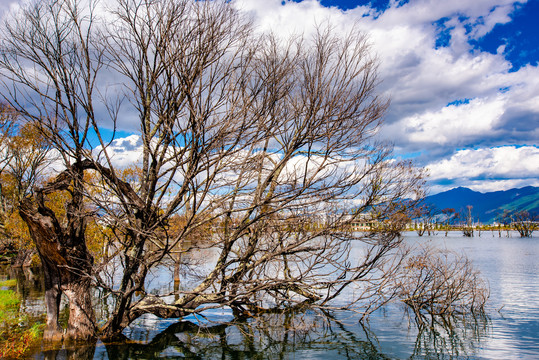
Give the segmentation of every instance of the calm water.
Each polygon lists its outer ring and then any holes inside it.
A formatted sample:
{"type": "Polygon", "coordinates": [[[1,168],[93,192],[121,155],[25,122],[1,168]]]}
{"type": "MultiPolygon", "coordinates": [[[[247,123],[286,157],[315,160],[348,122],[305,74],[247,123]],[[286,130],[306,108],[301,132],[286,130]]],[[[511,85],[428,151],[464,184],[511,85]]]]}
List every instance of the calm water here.
{"type": "MultiPolygon", "coordinates": [[[[499,237],[498,233],[483,232],[480,237],[466,238],[455,232],[446,237],[441,233],[435,236],[418,238],[414,233],[406,233],[405,240],[410,243],[422,242],[466,253],[490,284],[491,297],[487,305],[487,316],[449,319],[449,323],[435,323],[423,328],[417,326],[412,315],[408,316],[401,305],[390,305],[374,313],[367,323],[360,324],[356,315],[349,313],[327,314],[313,311],[299,314],[269,315],[256,320],[251,319],[231,325],[223,324],[232,318],[226,310],[209,312],[207,317],[189,318],[185,321],[161,320],[150,316],[140,319],[123,333],[135,342],[127,345],[105,346],[100,342],[85,349],[47,351],[36,354],[35,359],[182,359],[399,359],[539,359],[539,238],[537,232],[533,238],[522,239],[515,233],[499,237]]],[[[20,286],[26,293],[28,310],[39,311],[39,295],[28,290],[35,285],[35,274],[31,274],[34,285],[20,286]]]]}

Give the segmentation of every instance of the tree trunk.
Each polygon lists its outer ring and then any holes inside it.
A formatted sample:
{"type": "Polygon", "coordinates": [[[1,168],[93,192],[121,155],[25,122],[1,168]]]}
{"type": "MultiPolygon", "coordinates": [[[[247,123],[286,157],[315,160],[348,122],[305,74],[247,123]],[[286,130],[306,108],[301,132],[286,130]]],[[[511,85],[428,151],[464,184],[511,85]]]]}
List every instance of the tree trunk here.
{"type": "Polygon", "coordinates": [[[62,228],[53,212],[49,209],[38,199],[38,205],[29,199],[25,199],[18,208],[21,216],[28,226],[32,238],[35,244],[41,260],[45,279],[45,299],[47,314],[47,322],[44,336],[44,340],[57,341],[61,340],[64,334],[58,323],[58,315],[62,291],[69,299],[70,313],[67,332],[65,337],[70,340],[88,340],[97,337],[97,327],[93,307],[91,303],[91,284],[89,276],[94,260],[80,236],[83,232],[62,228]]]}
{"type": "Polygon", "coordinates": [[[60,277],[56,268],[42,258],[42,268],[44,273],[45,295],[46,317],[46,326],[43,337],[46,342],[56,342],[61,341],[63,337],[63,332],[58,322],[61,297],[61,292],[59,284],[60,282],[60,277]]]}
{"type": "Polygon", "coordinates": [[[89,279],[82,279],[79,281],[70,283],[64,286],[63,285],[63,290],[68,299],[70,312],[66,334],[66,338],[69,340],[86,340],[95,338],[97,332],[95,316],[93,309],[92,302],[91,288],[89,279]]]}

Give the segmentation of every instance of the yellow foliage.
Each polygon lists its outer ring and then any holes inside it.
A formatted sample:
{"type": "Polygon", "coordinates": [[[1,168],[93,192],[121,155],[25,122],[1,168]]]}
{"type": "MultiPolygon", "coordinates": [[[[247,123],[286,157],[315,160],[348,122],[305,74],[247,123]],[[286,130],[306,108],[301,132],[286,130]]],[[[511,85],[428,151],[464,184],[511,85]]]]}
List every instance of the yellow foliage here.
{"type": "Polygon", "coordinates": [[[143,173],[141,168],[133,165],[133,166],[128,167],[123,169],[120,174],[120,178],[124,181],[130,184],[133,188],[133,189],[137,189],[138,188],[137,184],[139,184],[142,177],[143,173]]]}
{"type": "Polygon", "coordinates": [[[102,259],[105,254],[106,245],[112,237],[112,231],[107,227],[103,226],[94,221],[88,223],[86,231],[86,243],[88,248],[96,260],[102,259]]]}
{"type": "Polygon", "coordinates": [[[22,219],[17,211],[14,211],[6,217],[5,222],[5,228],[12,242],[16,245],[17,249],[29,249],[33,247],[33,244],[26,223],[22,219]]]}
{"type": "Polygon", "coordinates": [[[71,196],[68,191],[57,191],[47,195],[45,199],[45,205],[52,210],[55,214],[59,222],[63,224],[67,220],[66,215],[66,211],[65,204],[70,200],[71,196]]]}

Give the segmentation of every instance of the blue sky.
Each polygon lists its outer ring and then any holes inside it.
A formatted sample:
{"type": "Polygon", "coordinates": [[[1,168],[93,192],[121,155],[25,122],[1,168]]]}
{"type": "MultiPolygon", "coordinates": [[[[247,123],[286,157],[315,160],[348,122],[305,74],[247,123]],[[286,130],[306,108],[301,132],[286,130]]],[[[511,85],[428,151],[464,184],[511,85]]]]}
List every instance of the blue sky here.
{"type": "MultiPolygon", "coordinates": [[[[414,160],[415,164],[429,169],[431,194],[458,186],[464,186],[483,192],[530,185],[539,186],[539,46],[539,0],[520,1],[506,0],[375,0],[371,1],[319,0],[231,0],[232,5],[250,15],[258,28],[284,34],[301,33],[308,35],[317,23],[328,21],[335,26],[336,31],[344,31],[355,24],[368,34],[373,50],[380,62],[379,71],[382,82],[378,90],[392,100],[380,136],[394,144],[396,157],[414,160]]],[[[4,11],[19,1],[0,0],[0,11],[4,11]]],[[[129,126],[124,126],[120,135],[129,136],[129,126]]]]}

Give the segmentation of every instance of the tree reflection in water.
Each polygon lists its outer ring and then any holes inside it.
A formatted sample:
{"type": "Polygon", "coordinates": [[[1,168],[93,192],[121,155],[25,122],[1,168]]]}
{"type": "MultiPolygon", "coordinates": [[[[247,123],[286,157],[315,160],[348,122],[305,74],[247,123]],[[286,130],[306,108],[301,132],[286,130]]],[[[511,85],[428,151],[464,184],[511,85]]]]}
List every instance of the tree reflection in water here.
{"type": "Polygon", "coordinates": [[[373,358],[382,359],[386,358],[371,342],[358,339],[356,334],[334,319],[318,313],[288,313],[266,314],[256,318],[208,327],[201,327],[189,322],[180,322],[173,324],[147,344],[136,344],[110,345],[106,346],[108,359],[148,359],[161,358],[165,359],[180,358],[203,359],[276,359],[289,358],[292,353],[312,354],[330,354],[335,357],[352,359],[363,358],[373,358]]]}
{"type": "Polygon", "coordinates": [[[71,359],[182,359],[282,359],[299,358],[350,359],[383,359],[398,358],[421,359],[444,359],[472,357],[476,354],[483,338],[489,334],[490,322],[487,316],[470,317],[432,318],[415,321],[414,315],[410,315],[410,330],[418,335],[414,345],[398,354],[384,354],[383,339],[378,339],[375,332],[366,324],[362,324],[353,317],[342,320],[327,312],[309,311],[265,314],[255,318],[234,320],[234,322],[201,326],[189,321],[182,321],[174,323],[145,343],[126,339],[123,343],[108,344],[96,351],[95,346],[66,348],[59,350],[44,351],[39,358],[48,360],[71,359]]]}
{"type": "Polygon", "coordinates": [[[422,314],[421,319],[415,318],[415,321],[418,332],[413,354],[409,359],[452,359],[458,357],[460,358],[474,356],[481,347],[481,343],[490,333],[491,329],[489,317],[483,312],[478,314],[464,315],[455,314],[451,316],[432,316],[422,314]]]}
{"type": "MultiPolygon", "coordinates": [[[[44,345],[44,350],[33,358],[50,360],[69,359],[177,359],[181,358],[202,359],[288,359],[292,358],[355,359],[384,359],[395,358],[418,359],[445,359],[474,357],[491,331],[490,320],[486,315],[469,316],[435,317],[422,313],[406,312],[407,307],[393,307],[397,315],[381,311],[371,316],[370,323],[359,323],[359,316],[344,312],[302,311],[266,314],[253,318],[239,318],[227,323],[207,323],[204,327],[188,321],[174,322],[163,331],[152,337],[158,330],[152,329],[156,324],[162,326],[168,322],[144,323],[140,332],[133,331],[135,341],[127,339],[123,343],[109,344],[92,344],[65,346],[61,349],[49,349],[44,345]],[[395,327],[395,319],[408,321],[408,331],[403,333],[406,325],[395,327]]],[[[25,311],[40,316],[43,310],[40,274],[27,270],[0,268],[0,272],[6,278],[16,278],[25,311]]],[[[108,298],[103,293],[95,296],[103,302],[108,298]]],[[[103,304],[101,312],[108,308],[103,304]]]]}

